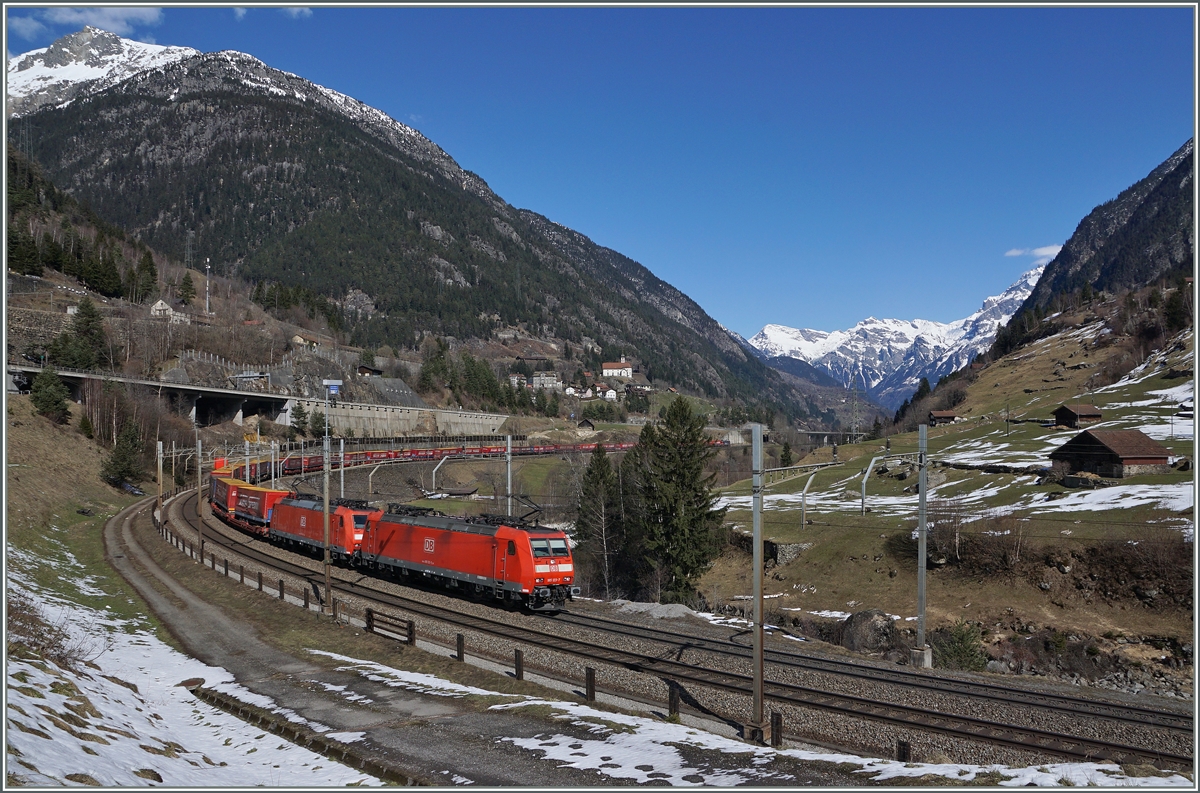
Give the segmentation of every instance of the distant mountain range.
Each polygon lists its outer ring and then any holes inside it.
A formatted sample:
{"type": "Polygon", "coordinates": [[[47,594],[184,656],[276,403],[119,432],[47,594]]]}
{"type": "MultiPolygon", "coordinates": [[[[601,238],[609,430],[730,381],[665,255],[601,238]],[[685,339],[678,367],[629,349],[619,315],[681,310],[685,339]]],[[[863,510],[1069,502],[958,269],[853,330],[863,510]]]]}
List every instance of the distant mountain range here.
{"type": "Polygon", "coordinates": [[[779,406],[791,418],[824,426],[845,410],[843,392],[773,370],[729,334],[694,301],[629,258],[530,210],[513,207],[424,135],[353,98],[266,65],[248,54],[139,44],[90,27],[7,62],[9,124],[53,183],[89,205],[100,217],[165,254],[182,260],[190,231],[200,256],[211,259],[217,273],[245,278],[297,305],[295,289],[324,296],[338,306],[354,289],[367,293],[377,310],[367,315],[341,314],[342,330],[351,345],[413,347],[429,332],[452,340],[497,339],[499,330],[510,327],[573,350],[572,367],[629,355],[653,381],[713,398],[779,406]]]}
{"type": "Polygon", "coordinates": [[[939,378],[968,364],[974,357],[990,348],[998,327],[1008,321],[1030,295],[1044,268],[1039,267],[1027,272],[1003,293],[984,300],[980,310],[965,318],[949,323],[917,319],[911,320],[867,318],[848,330],[829,332],[768,324],[747,342],[765,362],[786,372],[797,364],[809,366],[847,388],[858,386],[874,401],[893,411],[916,391],[922,377],[934,386],[939,378]]]}

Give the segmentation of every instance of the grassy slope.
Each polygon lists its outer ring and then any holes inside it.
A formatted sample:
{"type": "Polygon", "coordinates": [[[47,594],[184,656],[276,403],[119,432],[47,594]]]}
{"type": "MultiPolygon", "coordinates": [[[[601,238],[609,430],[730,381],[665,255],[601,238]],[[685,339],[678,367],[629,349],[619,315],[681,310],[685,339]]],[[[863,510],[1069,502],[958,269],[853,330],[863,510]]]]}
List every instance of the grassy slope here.
{"type": "MultiPolygon", "coordinates": [[[[913,560],[896,558],[888,549],[885,538],[915,526],[917,476],[902,480],[872,474],[867,484],[867,515],[860,514],[861,475],[872,456],[888,453],[881,442],[838,447],[839,466],[818,471],[808,492],[808,527],[800,524],[800,496],[808,475],[770,485],[763,519],[765,536],[787,542],[814,543],[798,560],[767,575],[766,593],[784,595],[770,603],[809,611],[852,611],[874,606],[905,617],[915,615],[916,574],[913,560]]],[[[1079,334],[1062,334],[1017,352],[982,371],[959,410],[968,422],[929,429],[930,457],[1018,464],[1048,464],[1047,452],[1075,434],[1024,423],[1005,428],[1004,409],[1008,399],[1014,417],[1042,418],[1064,401],[1089,401],[1103,410],[1105,428],[1149,428],[1173,454],[1191,455],[1190,421],[1175,418],[1175,430],[1186,437],[1170,437],[1171,418],[1180,400],[1151,392],[1180,387],[1190,380],[1161,377],[1170,367],[1190,368],[1192,341],[1189,333],[1182,348],[1159,358],[1148,370],[1108,388],[1085,394],[1081,386],[1098,367],[1066,368],[1076,362],[1101,364],[1111,348],[1097,348],[1079,334]]],[[[1070,501],[1045,501],[1050,494],[1081,495],[1056,485],[1038,487],[1035,476],[930,468],[930,486],[934,496],[954,501],[972,516],[1006,511],[1029,520],[1020,522],[1032,546],[1080,547],[1088,540],[1116,537],[1137,538],[1152,524],[1181,528],[1192,527],[1193,509],[1175,512],[1148,504],[1065,512],[1059,506],[1070,501]]],[[[1134,603],[1113,606],[1074,603],[1062,608],[1031,584],[999,577],[971,579],[934,570],[929,579],[928,613],[932,626],[965,618],[992,624],[1011,621],[1014,611],[1026,620],[1096,634],[1109,630],[1148,634],[1191,635],[1190,614],[1147,610],[1134,603]]],[[[701,582],[699,590],[723,603],[750,592],[748,554],[734,550],[718,561],[701,582]]],[[[748,480],[725,489],[726,495],[742,497],[729,514],[729,520],[748,530],[751,524],[748,480]]],[[[1185,485],[1193,481],[1191,472],[1131,477],[1120,485],[1185,485]]],[[[916,432],[891,437],[891,454],[916,452],[916,432]]],[[[824,447],[800,462],[829,461],[832,451],[824,447]]]]}

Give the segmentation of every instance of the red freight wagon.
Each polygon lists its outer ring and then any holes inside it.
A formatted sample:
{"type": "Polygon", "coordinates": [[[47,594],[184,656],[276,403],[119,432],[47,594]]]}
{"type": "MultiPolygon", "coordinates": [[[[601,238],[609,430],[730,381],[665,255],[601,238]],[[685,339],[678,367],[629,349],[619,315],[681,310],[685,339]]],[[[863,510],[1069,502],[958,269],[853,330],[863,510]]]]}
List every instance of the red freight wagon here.
{"type": "Polygon", "coordinates": [[[308,472],[313,471],[323,470],[324,462],[323,455],[306,455],[303,459],[304,471],[308,472]]]}
{"type": "Polygon", "coordinates": [[[389,459],[391,453],[385,450],[374,450],[365,452],[366,458],[371,461],[380,461],[389,459]]]}
{"type": "Polygon", "coordinates": [[[231,514],[236,507],[238,489],[245,484],[233,479],[213,475],[210,479],[210,489],[209,500],[213,507],[223,514],[231,514]]]}
{"type": "Polygon", "coordinates": [[[418,575],[473,594],[522,603],[532,610],[558,611],[573,594],[573,563],[565,535],[557,529],[520,525],[510,519],[459,519],[413,509],[406,514],[381,513],[371,518],[362,550],[363,563],[404,575],[418,575]]]}
{"type": "Polygon", "coordinates": [[[260,536],[267,536],[273,510],[278,502],[289,495],[288,491],[242,485],[237,490],[236,503],[234,514],[239,520],[235,521],[236,525],[260,536]]]}
{"type": "MultiPolygon", "coordinates": [[[[301,546],[311,551],[324,551],[324,517],[322,501],[299,498],[284,498],[277,503],[272,515],[269,535],[271,539],[287,544],[301,546]]],[[[348,507],[343,505],[330,510],[330,556],[335,560],[349,559],[359,552],[369,516],[382,512],[348,507]]]]}
{"type": "Polygon", "coordinates": [[[282,462],[280,468],[281,475],[295,475],[303,472],[303,458],[298,456],[288,456],[282,462]]]}

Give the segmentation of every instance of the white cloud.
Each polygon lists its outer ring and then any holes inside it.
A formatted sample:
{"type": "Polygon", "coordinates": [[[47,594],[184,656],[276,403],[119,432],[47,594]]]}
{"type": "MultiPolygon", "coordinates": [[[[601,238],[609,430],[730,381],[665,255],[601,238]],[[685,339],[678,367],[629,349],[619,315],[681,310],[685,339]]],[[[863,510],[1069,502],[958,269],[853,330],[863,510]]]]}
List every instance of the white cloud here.
{"type": "Polygon", "coordinates": [[[236,21],[241,21],[245,16],[247,12],[246,8],[235,7],[233,11],[236,21]]]}
{"type": "Polygon", "coordinates": [[[311,17],[312,13],[311,9],[304,7],[287,7],[280,10],[287,15],[295,19],[311,17]]]}
{"type": "Polygon", "coordinates": [[[45,30],[45,25],[34,17],[30,16],[10,16],[7,21],[8,23],[8,29],[21,38],[28,40],[32,40],[45,30]]]}
{"type": "Polygon", "coordinates": [[[59,8],[48,9],[41,13],[41,18],[50,23],[75,26],[90,25],[119,35],[130,36],[138,26],[151,26],[160,24],[164,18],[162,8],[151,7],[99,8],[59,8]]]}
{"type": "Polygon", "coordinates": [[[1039,266],[1049,263],[1062,249],[1063,245],[1051,245],[1028,249],[1011,249],[1003,254],[1007,257],[1024,256],[1031,256],[1035,257],[1033,264],[1039,266]]]}

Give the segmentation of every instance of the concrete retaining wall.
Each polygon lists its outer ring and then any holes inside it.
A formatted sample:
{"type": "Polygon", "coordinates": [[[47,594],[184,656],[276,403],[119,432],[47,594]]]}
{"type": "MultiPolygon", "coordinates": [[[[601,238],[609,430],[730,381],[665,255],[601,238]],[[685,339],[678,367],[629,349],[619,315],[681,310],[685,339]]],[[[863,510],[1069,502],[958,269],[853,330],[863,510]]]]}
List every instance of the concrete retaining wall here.
{"type": "MultiPolygon", "coordinates": [[[[388,437],[406,435],[501,435],[500,430],[507,415],[475,412],[425,409],[401,406],[358,404],[330,405],[329,412],[330,427],[338,434],[343,434],[352,429],[356,437],[388,437]]],[[[293,399],[288,401],[284,410],[275,420],[279,423],[290,425],[293,407],[300,403],[308,416],[315,410],[325,412],[325,400],[293,399]]]]}

